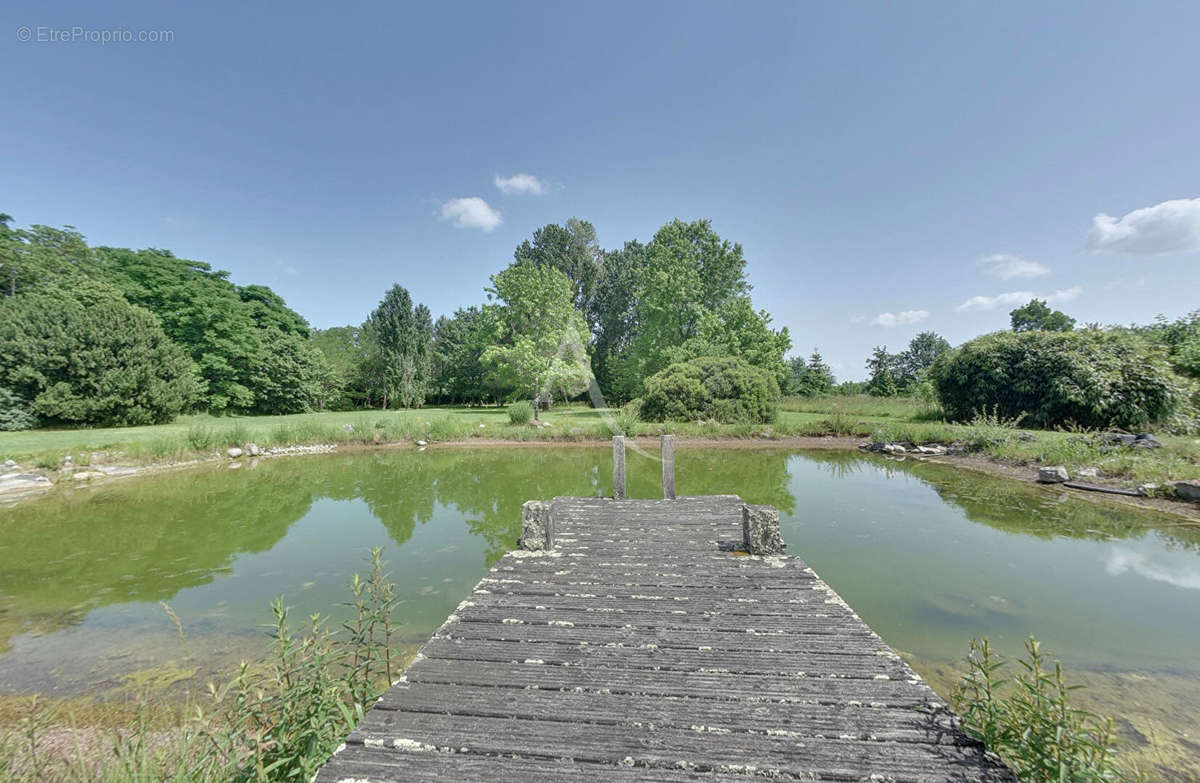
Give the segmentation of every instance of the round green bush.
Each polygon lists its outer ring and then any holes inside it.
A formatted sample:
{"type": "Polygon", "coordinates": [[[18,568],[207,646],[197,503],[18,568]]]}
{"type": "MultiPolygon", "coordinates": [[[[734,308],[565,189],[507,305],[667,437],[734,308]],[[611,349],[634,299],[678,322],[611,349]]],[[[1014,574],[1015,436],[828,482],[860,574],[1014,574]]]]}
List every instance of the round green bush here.
{"type": "Polygon", "coordinates": [[[524,425],[531,422],[534,415],[534,411],[531,403],[527,401],[519,401],[510,405],[507,409],[508,417],[511,424],[516,425],[524,425]]]}
{"type": "Polygon", "coordinates": [[[104,284],[80,280],[69,285],[39,287],[0,299],[0,384],[29,404],[29,411],[43,423],[112,426],[157,424],[169,421],[197,401],[201,388],[193,363],[184,350],[167,338],[156,315],[147,310],[129,303],[118,293],[104,284]]]}
{"type": "Polygon", "coordinates": [[[1071,332],[998,332],[975,338],[938,361],[931,372],[939,400],[950,419],[966,420],[983,411],[1005,418],[1021,417],[1024,425],[1047,428],[1069,424],[1090,428],[1140,428],[1168,420],[1182,400],[1182,388],[1163,352],[1131,334],[1094,330],[1071,332]]]}
{"type": "Polygon", "coordinates": [[[780,392],[777,380],[772,374],[732,357],[701,357],[689,361],[673,364],[646,379],[644,396],[640,413],[643,420],[660,422],[670,420],[690,421],[702,419],[728,423],[772,423],[778,415],[780,392]]]}

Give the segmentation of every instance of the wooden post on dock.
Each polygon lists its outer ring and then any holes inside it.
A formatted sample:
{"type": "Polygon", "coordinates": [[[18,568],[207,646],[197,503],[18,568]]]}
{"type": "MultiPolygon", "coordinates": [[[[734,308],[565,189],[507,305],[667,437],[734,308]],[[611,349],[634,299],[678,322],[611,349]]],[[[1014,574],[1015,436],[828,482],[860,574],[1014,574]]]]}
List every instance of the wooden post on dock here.
{"type": "Polygon", "coordinates": [[[674,467],[674,435],[662,435],[660,440],[661,444],[662,478],[664,499],[676,499],[674,467]]]}
{"type": "Polygon", "coordinates": [[[624,436],[618,435],[613,437],[612,445],[613,451],[613,496],[617,501],[626,499],[625,441],[624,436]]]}

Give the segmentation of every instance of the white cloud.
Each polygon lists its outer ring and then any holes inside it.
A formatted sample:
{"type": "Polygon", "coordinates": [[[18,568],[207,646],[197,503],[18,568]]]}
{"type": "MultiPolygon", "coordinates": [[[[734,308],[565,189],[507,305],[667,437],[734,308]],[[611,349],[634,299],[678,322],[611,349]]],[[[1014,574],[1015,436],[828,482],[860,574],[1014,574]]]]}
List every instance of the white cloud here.
{"type": "Polygon", "coordinates": [[[1147,284],[1147,279],[1144,275],[1133,279],[1119,278],[1110,281],[1104,285],[1104,290],[1114,290],[1136,288],[1144,288],[1147,284]]]}
{"type": "Polygon", "coordinates": [[[1200,198],[1167,200],[1156,205],[1135,210],[1118,219],[1104,213],[1095,216],[1087,240],[1088,249],[1095,253],[1122,253],[1146,255],[1173,253],[1200,252],[1200,198]]]}
{"type": "Polygon", "coordinates": [[[915,324],[924,321],[929,317],[930,313],[924,310],[911,310],[898,313],[885,312],[878,315],[871,321],[872,325],[888,328],[899,325],[915,324]]]}
{"type": "Polygon", "coordinates": [[[541,195],[547,191],[547,185],[534,175],[526,173],[519,173],[507,178],[496,175],[493,180],[496,187],[503,193],[508,195],[517,194],[524,194],[541,195]]]}
{"type": "Polygon", "coordinates": [[[1015,255],[1007,254],[994,254],[981,259],[980,263],[990,275],[1003,279],[1022,278],[1031,278],[1049,274],[1051,270],[1041,263],[1025,259],[1015,255]]]}
{"type": "Polygon", "coordinates": [[[458,228],[477,228],[489,233],[503,222],[500,213],[489,205],[485,200],[479,197],[464,197],[451,199],[442,204],[440,212],[442,219],[452,221],[454,226],[458,228]]]}
{"type": "Polygon", "coordinates": [[[1031,291],[1018,291],[1002,293],[994,296],[988,296],[980,295],[969,298],[955,308],[956,312],[981,311],[992,310],[1002,306],[1017,306],[1022,305],[1035,298],[1043,299],[1049,304],[1072,301],[1082,293],[1082,287],[1078,286],[1058,290],[1048,295],[1040,296],[1031,291]]]}
{"type": "Polygon", "coordinates": [[[1112,575],[1120,575],[1130,571],[1150,580],[1169,584],[1179,588],[1200,590],[1200,570],[1192,563],[1176,557],[1174,552],[1139,552],[1129,546],[1113,544],[1105,570],[1112,575]]]}
{"type": "Polygon", "coordinates": [[[1068,302],[1078,298],[1083,291],[1082,286],[1072,286],[1072,287],[1057,290],[1044,298],[1049,304],[1068,302]]]}
{"type": "Polygon", "coordinates": [[[992,310],[999,306],[1023,304],[1036,296],[1032,291],[1016,291],[991,296],[977,295],[966,300],[955,308],[956,312],[992,310]]]}

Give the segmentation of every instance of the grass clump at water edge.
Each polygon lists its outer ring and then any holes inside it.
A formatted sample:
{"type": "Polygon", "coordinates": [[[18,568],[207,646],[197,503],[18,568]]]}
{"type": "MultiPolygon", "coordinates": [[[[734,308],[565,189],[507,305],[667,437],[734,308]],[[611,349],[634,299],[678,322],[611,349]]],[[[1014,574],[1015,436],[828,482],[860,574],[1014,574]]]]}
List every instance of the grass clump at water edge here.
{"type": "Polygon", "coordinates": [[[353,617],[335,631],[318,615],[311,615],[299,630],[295,629],[281,598],[272,603],[271,651],[255,663],[242,663],[236,676],[221,686],[210,685],[206,701],[189,705],[189,717],[176,726],[163,729],[151,717],[171,708],[139,699],[134,719],[126,727],[106,733],[74,727],[73,721],[39,695],[31,697],[26,712],[12,725],[0,729],[0,779],[8,781],[82,783],[89,781],[308,781],[399,672],[398,654],[393,647],[395,588],[385,571],[380,548],[374,548],[366,577],[355,575],[350,586],[353,617]]]}

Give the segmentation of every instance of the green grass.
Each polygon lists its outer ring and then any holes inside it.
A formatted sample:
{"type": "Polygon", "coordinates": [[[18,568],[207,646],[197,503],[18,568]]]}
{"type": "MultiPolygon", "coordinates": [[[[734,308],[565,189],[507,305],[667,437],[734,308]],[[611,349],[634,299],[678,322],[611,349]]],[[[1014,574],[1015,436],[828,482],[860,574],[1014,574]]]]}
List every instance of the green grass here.
{"type": "Polygon", "coordinates": [[[45,469],[58,468],[64,455],[71,454],[76,465],[84,465],[95,451],[105,459],[152,463],[210,457],[251,441],[262,447],[319,444],[351,445],[424,441],[441,442],[475,439],[585,441],[607,439],[615,433],[649,436],[665,433],[694,438],[763,439],[836,436],[919,444],[962,444],[981,455],[1016,465],[1064,465],[1073,471],[1081,467],[1098,467],[1105,476],[1136,483],[1200,478],[1200,440],[1192,436],[1159,436],[1164,448],[1151,451],[1106,447],[1089,434],[1017,429],[1002,422],[951,424],[940,420],[938,412],[909,397],[881,398],[859,395],[784,399],[777,422],[768,426],[685,422],[653,423],[637,421],[629,412],[591,408],[582,404],[559,406],[540,416],[550,427],[511,423],[506,407],[431,407],[414,410],[326,412],[280,416],[213,417],[206,415],[183,416],[168,424],[130,428],[52,429],[0,433],[0,457],[45,469]]]}

